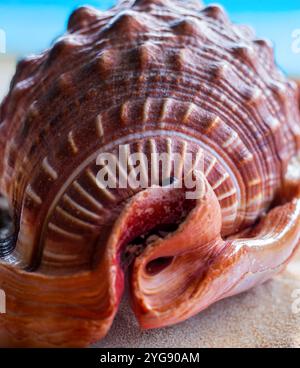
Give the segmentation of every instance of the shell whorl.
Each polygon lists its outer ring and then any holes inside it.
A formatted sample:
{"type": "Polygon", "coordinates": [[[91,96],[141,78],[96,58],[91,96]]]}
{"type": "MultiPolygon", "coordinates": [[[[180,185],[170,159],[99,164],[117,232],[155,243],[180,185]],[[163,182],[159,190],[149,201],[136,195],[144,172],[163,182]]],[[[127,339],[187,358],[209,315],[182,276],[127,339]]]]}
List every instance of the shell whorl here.
{"type": "MultiPolygon", "coordinates": [[[[238,230],[254,222],[266,209],[279,189],[288,161],[298,150],[299,127],[295,124],[300,117],[293,103],[296,96],[293,87],[275,67],[271,47],[268,42],[259,39],[247,28],[231,24],[223,9],[215,5],[201,9],[192,2],[189,7],[181,7],[181,1],[128,1],[105,13],[89,8],[80,8],[70,17],[68,33],[57,41],[50,50],[39,56],[20,62],[8,99],[3,108],[2,128],[8,137],[5,147],[2,188],[14,204],[20,204],[24,197],[25,215],[27,202],[32,216],[32,205],[43,208],[44,215],[49,217],[47,205],[42,206],[50,191],[58,191],[62,182],[95,151],[125,135],[135,132],[142,139],[145,132],[155,130],[171,133],[176,141],[176,132],[195,138],[216,158],[225,162],[230,171],[223,167],[224,175],[229,175],[235,184],[231,189],[231,193],[238,191],[240,196],[237,222],[231,224],[229,231],[238,230]],[[74,163],[69,164],[69,153],[74,163]]],[[[218,185],[219,177],[212,172],[210,183],[213,187],[218,185]]],[[[223,203],[224,208],[234,206],[233,200],[223,203]]],[[[220,185],[219,191],[229,192],[225,185],[220,185]]]]}
{"type": "MultiPolygon", "coordinates": [[[[119,144],[126,144],[129,151],[142,153],[161,152],[181,153],[184,162],[185,152],[192,152],[194,159],[200,151],[204,161],[204,175],[220,205],[222,217],[222,236],[232,235],[254,224],[268,209],[282,188],[289,161],[299,152],[300,122],[297,87],[287,80],[275,65],[272,48],[268,41],[257,39],[251,29],[231,23],[223,9],[218,6],[202,7],[197,1],[163,0],[127,0],[105,13],[86,6],[77,10],[70,17],[67,33],[55,42],[51,48],[40,55],[19,62],[8,96],[0,109],[0,138],[2,159],[0,163],[0,192],[7,196],[20,228],[16,249],[9,257],[10,262],[24,268],[47,274],[53,274],[86,271],[99,262],[102,249],[100,245],[106,242],[113,226],[127,201],[137,193],[132,188],[100,191],[95,181],[97,152],[109,152],[115,154],[119,144]]],[[[170,169],[170,177],[176,175],[170,169]]]]}

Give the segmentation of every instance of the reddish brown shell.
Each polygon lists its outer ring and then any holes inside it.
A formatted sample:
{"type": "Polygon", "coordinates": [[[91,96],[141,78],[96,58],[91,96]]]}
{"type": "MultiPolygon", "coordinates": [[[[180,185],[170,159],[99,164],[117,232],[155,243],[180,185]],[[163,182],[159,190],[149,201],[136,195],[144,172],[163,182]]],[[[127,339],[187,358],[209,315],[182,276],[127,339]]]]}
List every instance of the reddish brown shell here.
{"type": "MultiPolygon", "coordinates": [[[[136,238],[172,224],[180,226],[165,237],[160,233],[133,262],[130,275],[134,310],[143,328],[156,327],[178,322],[200,311],[215,301],[246,289],[278,272],[289,259],[298,244],[300,204],[295,198],[298,188],[300,121],[296,83],[287,80],[275,65],[270,43],[257,38],[249,28],[232,24],[223,9],[217,6],[202,7],[197,1],[163,0],[124,1],[105,13],[84,6],[70,16],[67,32],[45,53],[20,61],[9,94],[1,106],[0,125],[0,192],[8,198],[18,232],[15,248],[2,258],[0,265],[0,287],[6,291],[8,312],[0,321],[0,341],[2,345],[69,346],[84,346],[105,335],[114,318],[123,289],[124,275],[121,259],[136,238]],[[131,188],[105,190],[96,185],[97,155],[104,151],[116,155],[120,144],[135,153],[180,153],[184,164],[187,153],[200,154],[205,165],[199,179],[204,188],[201,198],[196,201],[185,200],[185,189],[160,188],[144,190],[131,188]],[[284,197],[292,201],[271,211],[258,226],[254,226],[274,202],[284,202],[284,197]],[[242,230],[248,239],[240,240],[236,234],[242,230]],[[234,235],[237,240],[227,240],[234,235]]],[[[180,178],[183,171],[174,173],[171,164],[166,176],[180,178]]]]}

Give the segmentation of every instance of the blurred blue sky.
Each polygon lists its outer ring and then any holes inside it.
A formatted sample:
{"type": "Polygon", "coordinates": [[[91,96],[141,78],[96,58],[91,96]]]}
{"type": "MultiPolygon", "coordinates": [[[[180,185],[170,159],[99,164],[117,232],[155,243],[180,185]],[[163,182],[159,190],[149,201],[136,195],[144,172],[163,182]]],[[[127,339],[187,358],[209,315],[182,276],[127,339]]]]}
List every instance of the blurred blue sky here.
{"type": "MultiPolygon", "coordinates": [[[[42,1],[34,0],[0,0],[0,28],[6,32],[8,53],[20,56],[38,52],[47,47],[58,35],[62,34],[65,28],[68,16],[72,10],[78,6],[89,4],[101,9],[105,9],[114,4],[116,0],[46,0],[42,1]]],[[[300,0],[251,0],[247,1],[235,0],[223,0],[207,1],[203,0],[206,4],[214,2],[221,3],[228,11],[235,22],[250,24],[256,29],[258,35],[269,38],[275,43],[278,63],[283,69],[291,74],[300,74],[300,54],[294,54],[291,49],[292,41],[292,32],[296,29],[300,29],[300,0]]]]}

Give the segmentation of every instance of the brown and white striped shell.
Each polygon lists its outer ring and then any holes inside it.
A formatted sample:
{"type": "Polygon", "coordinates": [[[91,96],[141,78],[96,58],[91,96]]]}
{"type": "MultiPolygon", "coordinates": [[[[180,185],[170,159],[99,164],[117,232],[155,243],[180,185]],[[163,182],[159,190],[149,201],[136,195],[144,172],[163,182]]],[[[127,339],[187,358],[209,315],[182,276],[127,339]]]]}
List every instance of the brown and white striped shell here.
{"type": "MultiPolygon", "coordinates": [[[[232,24],[223,9],[217,6],[201,7],[198,1],[162,0],[133,0],[121,2],[105,13],[88,7],[80,8],[71,15],[67,32],[46,52],[19,62],[9,93],[2,105],[0,119],[0,191],[8,200],[14,221],[15,232],[1,241],[0,286],[6,293],[8,312],[0,317],[0,346],[85,346],[106,334],[115,316],[124,287],[125,266],[132,255],[128,273],[133,308],[142,327],[151,328],[172,324],[188,318],[218,300],[245,290],[277,273],[289,260],[299,243],[300,203],[298,199],[300,128],[297,86],[285,78],[274,63],[273,50],[268,41],[258,39],[249,28],[232,24]],[[169,187],[106,189],[97,186],[97,157],[102,151],[117,155],[119,145],[124,145],[130,153],[145,153],[147,157],[154,153],[181,153],[183,168],[188,153],[203,160],[203,171],[198,178],[204,188],[200,200],[186,200],[186,188],[169,187]]],[[[183,171],[174,172],[170,163],[166,176],[181,179],[183,171]]]]}

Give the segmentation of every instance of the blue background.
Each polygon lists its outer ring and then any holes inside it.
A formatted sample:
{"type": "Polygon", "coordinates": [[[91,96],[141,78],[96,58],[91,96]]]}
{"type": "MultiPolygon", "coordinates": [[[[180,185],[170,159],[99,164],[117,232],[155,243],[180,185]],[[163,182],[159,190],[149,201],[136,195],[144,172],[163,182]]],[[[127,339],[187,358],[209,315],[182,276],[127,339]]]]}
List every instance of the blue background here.
{"type": "MultiPolygon", "coordinates": [[[[32,0],[0,0],[0,28],[6,32],[7,44],[7,50],[9,54],[17,55],[19,57],[27,54],[39,52],[48,46],[56,37],[64,32],[68,16],[73,9],[80,5],[84,5],[89,4],[101,9],[105,9],[114,4],[115,0],[62,0],[48,0],[44,1],[32,0]]],[[[279,65],[286,71],[292,74],[300,74],[300,54],[293,54],[291,47],[293,40],[291,34],[294,29],[300,29],[300,0],[289,1],[285,0],[251,0],[247,1],[219,0],[213,1],[205,1],[206,4],[214,2],[221,3],[227,10],[235,22],[250,24],[255,28],[259,36],[266,37],[272,40],[276,46],[276,54],[279,65]]]]}

